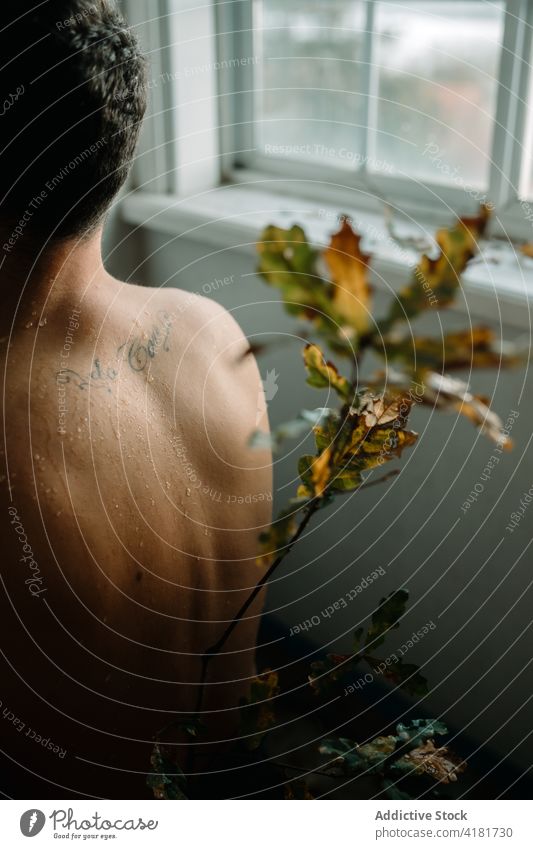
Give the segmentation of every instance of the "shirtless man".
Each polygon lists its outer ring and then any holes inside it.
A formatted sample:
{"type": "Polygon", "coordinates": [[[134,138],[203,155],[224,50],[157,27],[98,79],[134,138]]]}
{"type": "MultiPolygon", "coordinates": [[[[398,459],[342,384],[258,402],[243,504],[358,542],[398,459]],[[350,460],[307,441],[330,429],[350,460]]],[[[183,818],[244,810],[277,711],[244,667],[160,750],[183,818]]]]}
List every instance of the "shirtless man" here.
{"type": "MultiPolygon", "coordinates": [[[[0,341],[3,384],[2,501],[0,508],[3,548],[0,596],[0,710],[3,794],[20,798],[149,798],[145,782],[154,736],[173,719],[194,711],[203,651],[214,643],[262,574],[255,562],[258,535],[271,519],[271,458],[246,447],[262,403],[260,377],[245,340],[231,316],[213,302],[173,289],[148,289],[116,281],[104,270],[100,247],[104,215],[127,174],[145,104],[145,65],[134,38],[104,0],[52,2],[21,15],[18,2],[3,3],[0,84],[4,95],[22,90],[2,118],[0,246],[2,301],[0,341]]],[[[210,669],[203,710],[221,739],[235,733],[237,705],[254,673],[254,649],[262,598],[258,599],[210,669]]]]}

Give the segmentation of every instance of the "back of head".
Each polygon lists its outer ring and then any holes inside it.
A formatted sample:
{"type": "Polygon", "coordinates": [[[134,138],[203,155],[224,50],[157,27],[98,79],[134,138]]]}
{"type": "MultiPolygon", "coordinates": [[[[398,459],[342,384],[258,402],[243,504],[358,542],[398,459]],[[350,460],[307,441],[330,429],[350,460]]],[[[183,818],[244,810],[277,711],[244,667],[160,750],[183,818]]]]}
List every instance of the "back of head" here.
{"type": "Polygon", "coordinates": [[[146,103],[146,73],[144,60],[135,37],[126,27],[111,0],[47,0],[25,4],[12,0],[2,0],[0,17],[0,224],[9,232],[12,228],[15,239],[27,231],[44,239],[61,239],[88,234],[99,224],[126,177],[131,163],[146,103]]]}

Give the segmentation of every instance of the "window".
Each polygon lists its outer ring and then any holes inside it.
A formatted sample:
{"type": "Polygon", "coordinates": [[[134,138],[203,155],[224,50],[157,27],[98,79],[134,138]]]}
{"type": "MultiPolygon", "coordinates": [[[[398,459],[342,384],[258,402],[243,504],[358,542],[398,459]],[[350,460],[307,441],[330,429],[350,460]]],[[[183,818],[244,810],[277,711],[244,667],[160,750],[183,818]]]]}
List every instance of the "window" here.
{"type": "Polygon", "coordinates": [[[524,198],[533,197],[533,120],[526,107],[529,78],[533,0],[336,0],[235,0],[217,4],[219,10],[223,8],[223,56],[249,58],[246,68],[236,69],[232,92],[221,97],[222,123],[233,130],[229,141],[226,133],[225,150],[236,167],[280,176],[329,181],[362,189],[374,196],[413,205],[442,205],[466,213],[484,200],[492,201],[499,212],[510,209],[524,198]]]}
{"type": "Polygon", "coordinates": [[[194,197],[222,182],[272,181],[280,192],[328,202],[340,209],[357,207],[382,214],[384,200],[431,228],[454,212],[468,215],[484,200],[493,203],[497,213],[496,227],[516,239],[533,239],[533,85],[532,60],[533,0],[208,0],[196,5],[187,0],[125,0],[129,17],[143,39],[152,64],[151,105],[136,170],[136,186],[146,192],[177,194],[182,198],[194,197]]]}
{"type": "Polygon", "coordinates": [[[444,161],[452,174],[463,175],[474,188],[488,188],[493,130],[497,92],[497,79],[503,33],[503,4],[476,2],[427,2],[377,2],[375,12],[373,62],[376,79],[375,107],[369,111],[373,119],[370,127],[371,147],[377,158],[389,162],[406,175],[430,181],[446,182],[446,175],[434,163],[444,161]]]}

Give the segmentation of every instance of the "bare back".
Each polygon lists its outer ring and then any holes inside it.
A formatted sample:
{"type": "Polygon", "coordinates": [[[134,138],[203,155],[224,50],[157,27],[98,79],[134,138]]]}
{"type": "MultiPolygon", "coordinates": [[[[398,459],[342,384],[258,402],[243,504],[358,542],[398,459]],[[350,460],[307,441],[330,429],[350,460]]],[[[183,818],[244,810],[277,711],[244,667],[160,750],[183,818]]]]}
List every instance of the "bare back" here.
{"type": "MultiPolygon", "coordinates": [[[[33,781],[28,769],[50,782],[37,784],[41,798],[85,795],[128,797],[142,796],[153,736],[176,716],[193,710],[202,652],[215,641],[262,573],[255,562],[258,534],[271,519],[271,458],[246,447],[262,410],[260,377],[243,335],[227,313],[211,302],[176,290],[153,290],[122,284],[107,277],[87,288],[79,299],[65,295],[18,316],[11,336],[3,339],[5,441],[2,524],[5,551],[1,608],[3,700],[2,742],[16,780],[33,781]]],[[[230,729],[235,724],[236,706],[254,672],[254,650],[260,607],[255,604],[212,670],[206,703],[230,729]]]]}

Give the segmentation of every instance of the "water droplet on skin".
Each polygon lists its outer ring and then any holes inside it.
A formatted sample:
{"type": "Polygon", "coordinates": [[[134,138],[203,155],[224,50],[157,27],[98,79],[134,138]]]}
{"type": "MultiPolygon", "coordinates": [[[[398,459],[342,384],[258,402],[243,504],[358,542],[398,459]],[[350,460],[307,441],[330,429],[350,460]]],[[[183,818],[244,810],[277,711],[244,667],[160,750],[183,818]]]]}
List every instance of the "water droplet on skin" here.
{"type": "Polygon", "coordinates": [[[188,488],[186,490],[186,495],[189,496],[191,495],[191,490],[192,489],[188,488]]]}
{"type": "Polygon", "coordinates": [[[119,505],[117,504],[115,504],[115,508],[119,509],[117,508],[119,508],[119,505]]]}
{"type": "Polygon", "coordinates": [[[46,318],[42,318],[39,322],[39,327],[43,327],[47,324],[47,320],[46,318]]]}
{"type": "Polygon", "coordinates": [[[32,327],[33,327],[33,322],[30,321],[25,324],[25,328],[28,329],[32,327]]]}

